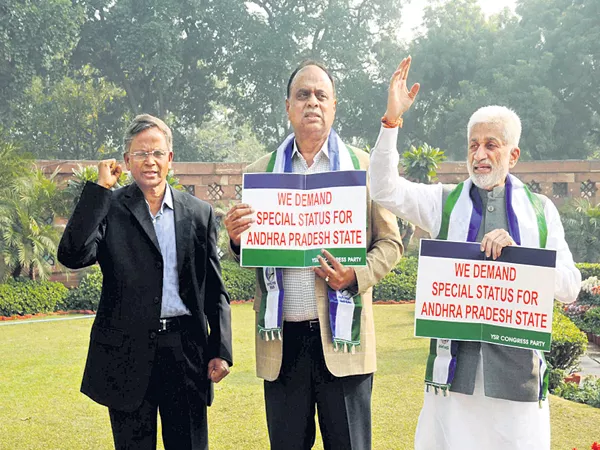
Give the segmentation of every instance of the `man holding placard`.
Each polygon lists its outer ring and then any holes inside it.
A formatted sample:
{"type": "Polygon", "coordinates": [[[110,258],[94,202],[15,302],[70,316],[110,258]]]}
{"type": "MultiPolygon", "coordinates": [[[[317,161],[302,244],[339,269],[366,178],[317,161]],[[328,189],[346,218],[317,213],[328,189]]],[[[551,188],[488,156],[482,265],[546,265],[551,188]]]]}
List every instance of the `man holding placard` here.
{"type": "Polygon", "coordinates": [[[373,373],[376,369],[375,344],[372,304],[372,287],[395,266],[402,254],[402,247],[395,216],[370,201],[365,171],[369,161],[367,153],[347,147],[332,128],[336,107],[333,78],[320,63],[309,61],[300,65],[291,75],[287,89],[286,110],[294,133],[287,138],[275,152],[260,159],[246,169],[247,174],[271,172],[269,183],[257,176],[255,185],[245,179],[246,190],[260,187],[268,195],[267,184],[277,184],[277,204],[270,211],[259,210],[256,204],[241,203],[230,210],[224,219],[233,253],[238,259],[242,250],[244,265],[262,266],[257,269],[257,288],[254,305],[257,319],[256,353],[257,375],[264,379],[266,412],[271,448],[284,450],[311,449],[315,439],[315,408],[318,407],[319,422],[325,449],[371,449],[371,397],[373,373]],[[308,258],[316,267],[289,267],[286,259],[306,260],[297,248],[297,242],[308,245],[316,242],[323,245],[318,253],[308,258]],[[342,264],[328,251],[319,252],[337,239],[352,253],[342,264]],[[337,188],[354,189],[360,194],[360,182],[351,181],[353,172],[363,177],[361,196],[345,199],[355,203],[344,207],[342,196],[337,195],[337,188]],[[307,174],[307,180],[299,184],[278,184],[291,174],[307,174]],[[246,254],[244,247],[258,244],[269,248],[246,254]],[[318,177],[324,172],[329,180],[308,181],[308,177],[318,177]],[[288,227],[300,226],[301,222],[306,228],[294,234],[288,227]],[[331,223],[341,225],[336,229],[317,229],[331,223]],[[363,263],[357,267],[350,264],[355,258],[363,263]],[[363,258],[357,245],[362,245],[363,258]]]}
{"type": "MultiPolygon", "coordinates": [[[[379,138],[371,154],[370,179],[373,199],[397,215],[415,224],[438,239],[448,240],[448,245],[457,245],[457,253],[474,246],[454,242],[477,242],[476,251],[481,252],[491,261],[456,265],[455,280],[431,285],[430,295],[453,296],[462,299],[491,297],[499,304],[518,301],[529,308],[539,303],[537,297],[519,287],[503,287],[499,284],[519,277],[520,268],[511,272],[509,265],[501,267],[497,260],[506,260],[507,247],[520,246],[555,250],[555,261],[553,293],[556,299],[568,303],[575,300],[579,291],[581,278],[565,240],[563,228],[556,208],[546,196],[531,193],[521,181],[509,173],[519,159],[520,120],[514,112],[505,107],[491,106],[481,108],[472,115],[467,126],[468,143],[467,162],[470,178],[457,186],[427,185],[411,182],[399,176],[397,169],[399,157],[396,148],[398,129],[402,122],[401,116],[410,108],[419,90],[417,83],[408,91],[407,78],[411,61],[409,56],[401,62],[390,83],[387,108],[379,138]],[[465,280],[478,276],[478,283],[471,287],[465,280]]],[[[526,341],[530,344],[538,341],[513,336],[505,338],[504,345],[452,339],[432,339],[426,377],[427,390],[415,437],[415,449],[509,449],[550,448],[549,410],[546,399],[545,362],[541,351],[514,347],[526,341]]],[[[543,328],[551,318],[525,309],[509,313],[504,309],[485,309],[481,315],[481,301],[476,312],[481,317],[494,317],[499,323],[515,320],[518,313],[525,314],[532,327],[543,328]]],[[[466,306],[458,302],[454,305],[438,306],[447,316],[465,314],[466,306]]],[[[431,306],[430,312],[434,315],[436,305],[431,306]]],[[[544,301],[552,303],[552,295],[544,301]]],[[[428,264],[424,257],[419,264],[428,264]]]]}

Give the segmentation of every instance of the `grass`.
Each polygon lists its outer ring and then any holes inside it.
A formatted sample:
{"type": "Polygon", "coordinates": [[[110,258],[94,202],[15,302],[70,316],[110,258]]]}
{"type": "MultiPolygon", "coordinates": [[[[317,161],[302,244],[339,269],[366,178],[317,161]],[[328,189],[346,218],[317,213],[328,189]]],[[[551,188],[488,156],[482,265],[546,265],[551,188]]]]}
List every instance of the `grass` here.
{"type": "MultiPolygon", "coordinates": [[[[7,326],[0,325],[0,444],[1,450],[108,449],[113,448],[107,410],[78,392],[87,349],[91,319],[83,319],[7,326]]],[[[427,340],[412,338],[414,306],[377,305],[375,309],[379,369],[375,377],[373,400],[373,449],[412,449],[414,432],[422,403],[423,379],[427,340]]],[[[268,448],[261,379],[255,378],[254,359],[253,313],[249,304],[233,305],[234,349],[235,365],[230,376],[216,386],[215,405],[209,409],[209,431],[212,450],[239,449],[260,450],[268,448]]],[[[551,397],[552,450],[589,449],[593,440],[599,440],[600,409],[551,397]]],[[[315,449],[322,449],[319,437],[315,449]]]]}

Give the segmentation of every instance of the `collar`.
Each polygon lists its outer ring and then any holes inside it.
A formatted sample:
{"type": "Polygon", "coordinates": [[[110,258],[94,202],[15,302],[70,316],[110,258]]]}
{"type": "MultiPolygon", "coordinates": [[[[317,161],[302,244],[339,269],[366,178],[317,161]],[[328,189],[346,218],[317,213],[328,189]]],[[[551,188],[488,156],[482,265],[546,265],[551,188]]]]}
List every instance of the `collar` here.
{"type": "MultiPolygon", "coordinates": [[[[318,157],[319,159],[321,154],[325,155],[329,160],[328,144],[329,140],[329,136],[328,136],[320,150],[315,156],[314,161],[315,162],[316,162],[318,157]]],[[[305,158],[300,154],[295,137],[294,139],[293,148],[292,159],[297,155],[303,157],[301,158],[305,158]]]]}
{"type": "MultiPolygon", "coordinates": [[[[172,210],[174,210],[173,203],[173,198],[172,194],[171,189],[168,183],[167,182],[165,192],[161,206],[155,217],[161,216],[162,215],[164,211],[164,207],[166,206],[172,210]]],[[[150,206],[147,200],[145,198],[144,200],[148,208],[149,213],[150,211],[150,206]]],[[[151,216],[153,215],[150,212],[151,216]]]]}
{"type": "Polygon", "coordinates": [[[477,187],[479,191],[481,198],[501,198],[505,197],[505,185],[500,185],[502,186],[497,186],[495,187],[491,190],[487,190],[477,187]]]}

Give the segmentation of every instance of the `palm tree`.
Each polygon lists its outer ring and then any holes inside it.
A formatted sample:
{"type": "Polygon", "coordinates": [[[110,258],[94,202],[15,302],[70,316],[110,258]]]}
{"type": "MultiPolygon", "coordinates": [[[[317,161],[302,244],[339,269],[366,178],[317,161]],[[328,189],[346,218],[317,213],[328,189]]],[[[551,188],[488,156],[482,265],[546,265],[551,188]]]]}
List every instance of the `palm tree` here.
{"type": "Polygon", "coordinates": [[[10,189],[4,190],[0,199],[0,256],[5,269],[5,276],[9,274],[16,278],[25,273],[29,278],[34,279],[38,276],[43,279],[47,278],[51,269],[52,261],[56,259],[57,245],[61,235],[53,223],[55,215],[63,215],[65,211],[64,196],[54,180],[56,172],[49,177],[45,176],[41,170],[35,170],[28,176],[22,176],[17,178],[9,185],[10,189]]]}
{"type": "MultiPolygon", "coordinates": [[[[97,182],[98,178],[98,167],[95,165],[81,166],[79,164],[77,168],[72,169],[73,176],[67,181],[67,185],[65,189],[65,196],[70,203],[69,214],[77,203],[85,185],[88,182],[97,182]]],[[[112,189],[113,190],[130,184],[134,181],[129,172],[123,172],[118,181],[112,189]]],[[[169,185],[178,190],[184,190],[184,188],[179,182],[178,178],[175,177],[173,170],[169,170],[166,179],[169,185]]]]}
{"type": "Polygon", "coordinates": [[[587,199],[575,199],[563,206],[561,217],[565,231],[565,236],[571,250],[576,261],[593,263],[600,262],[600,203],[594,205],[587,199]]]}
{"type": "MultiPolygon", "coordinates": [[[[406,178],[412,181],[429,184],[437,179],[437,169],[439,164],[446,159],[444,152],[438,148],[434,148],[425,143],[418,147],[412,146],[402,154],[402,159],[400,164],[404,171],[406,178]]],[[[403,219],[398,218],[398,224],[404,247],[407,248],[415,231],[415,226],[411,223],[403,219]]]]}
{"type": "Polygon", "coordinates": [[[436,180],[437,170],[439,164],[446,159],[444,152],[438,148],[434,148],[425,143],[420,147],[411,146],[409,150],[403,152],[401,164],[404,169],[405,174],[408,179],[418,182],[428,184],[436,180]]]}
{"type": "MultiPolygon", "coordinates": [[[[2,135],[2,130],[0,130],[0,180],[10,180],[21,175],[29,170],[33,160],[30,155],[24,154],[20,152],[18,147],[11,143],[4,141],[2,135]]],[[[1,189],[7,186],[0,186],[1,189]]]]}

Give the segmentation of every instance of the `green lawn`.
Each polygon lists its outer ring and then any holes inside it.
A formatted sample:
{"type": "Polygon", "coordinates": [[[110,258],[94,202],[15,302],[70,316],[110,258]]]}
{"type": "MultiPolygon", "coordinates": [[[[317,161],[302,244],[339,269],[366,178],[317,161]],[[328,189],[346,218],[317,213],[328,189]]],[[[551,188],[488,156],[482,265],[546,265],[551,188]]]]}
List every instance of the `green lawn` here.
{"type": "MultiPolygon", "coordinates": [[[[107,411],[78,392],[92,319],[82,319],[6,326],[0,324],[0,449],[12,450],[91,449],[110,449],[112,443],[107,411]]],[[[411,449],[415,427],[422,402],[422,383],[427,340],[412,338],[414,306],[379,305],[375,307],[379,369],[375,377],[373,403],[374,449],[411,449]]],[[[249,304],[233,305],[234,343],[235,365],[231,375],[216,387],[215,405],[209,409],[211,449],[268,449],[266,423],[263,410],[262,383],[254,375],[253,313],[249,304]]],[[[600,410],[553,397],[551,401],[553,450],[589,449],[593,440],[600,440],[600,410]]],[[[323,449],[319,441],[314,448],[323,449]]]]}

